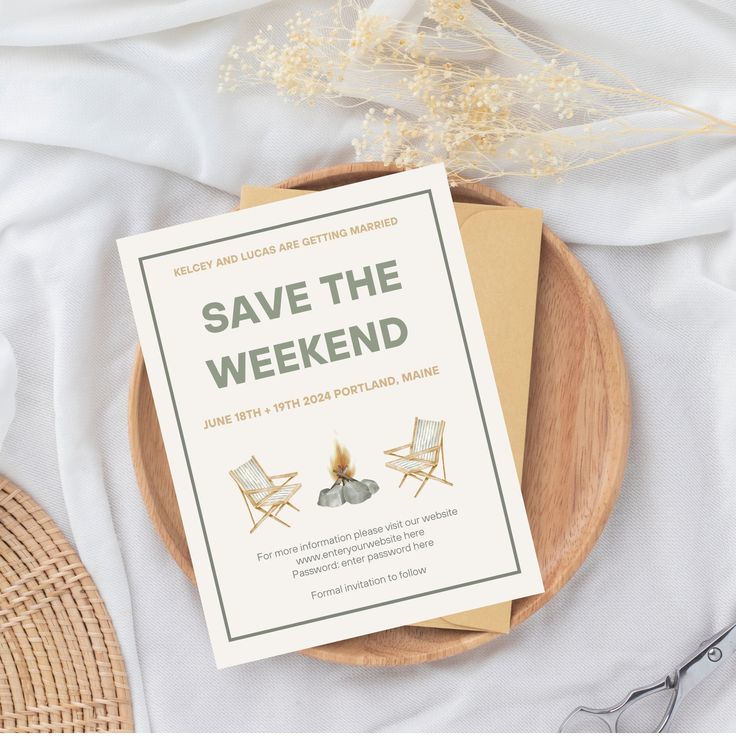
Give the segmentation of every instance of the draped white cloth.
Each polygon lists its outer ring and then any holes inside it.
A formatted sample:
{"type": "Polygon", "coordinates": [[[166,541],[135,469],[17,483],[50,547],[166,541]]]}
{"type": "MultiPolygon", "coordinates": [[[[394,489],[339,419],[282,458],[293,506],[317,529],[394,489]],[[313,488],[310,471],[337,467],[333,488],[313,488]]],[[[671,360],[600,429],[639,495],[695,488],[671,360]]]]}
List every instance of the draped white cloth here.
{"type": "MultiPolygon", "coordinates": [[[[703,639],[736,616],[736,139],[692,140],[568,175],[562,183],[507,179],[494,185],[522,203],[544,208],[546,222],[570,243],[602,292],[618,327],[630,370],[633,407],[632,445],[621,497],[597,546],[574,578],[552,602],[508,637],[466,655],[419,666],[386,670],[357,669],[314,661],[296,654],[224,670],[215,670],[196,592],[166,552],[150,522],[135,484],[127,443],[127,386],[136,338],[114,242],[117,237],[225,211],[233,205],[240,182],[267,184],[309,169],[350,160],[361,113],[329,108],[295,108],[262,91],[239,96],[215,95],[218,65],[232,42],[293,12],[293,6],[237,0],[102,0],[3,4],[0,37],[0,438],[0,470],[31,493],[52,515],[79,551],[107,603],[124,651],[139,730],[554,730],[573,706],[607,704],[666,672],[703,639]]],[[[630,3],[515,0],[510,20],[617,66],[647,89],[736,121],[736,8],[726,0],[630,3]]],[[[730,661],[691,695],[674,728],[699,731],[736,729],[736,661],[730,661]]]]}

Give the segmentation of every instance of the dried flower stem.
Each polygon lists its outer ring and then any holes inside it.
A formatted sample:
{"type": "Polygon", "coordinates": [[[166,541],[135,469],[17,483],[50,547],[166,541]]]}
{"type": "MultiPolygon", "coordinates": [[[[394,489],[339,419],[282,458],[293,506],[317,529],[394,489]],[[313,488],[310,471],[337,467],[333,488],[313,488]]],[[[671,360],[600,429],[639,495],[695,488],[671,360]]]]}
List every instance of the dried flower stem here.
{"type": "Polygon", "coordinates": [[[343,107],[367,106],[360,138],[353,141],[357,157],[404,168],[442,160],[456,180],[473,181],[494,176],[560,176],[565,172],[634,152],[704,134],[736,134],[736,124],[642,90],[617,70],[585,54],[575,52],[511,26],[484,0],[430,0],[418,25],[371,13],[359,0],[339,0],[329,12],[306,17],[298,13],[277,30],[270,26],[243,46],[234,46],[220,71],[220,90],[234,91],[246,84],[271,83],[280,95],[312,105],[325,99],[343,107]]]}

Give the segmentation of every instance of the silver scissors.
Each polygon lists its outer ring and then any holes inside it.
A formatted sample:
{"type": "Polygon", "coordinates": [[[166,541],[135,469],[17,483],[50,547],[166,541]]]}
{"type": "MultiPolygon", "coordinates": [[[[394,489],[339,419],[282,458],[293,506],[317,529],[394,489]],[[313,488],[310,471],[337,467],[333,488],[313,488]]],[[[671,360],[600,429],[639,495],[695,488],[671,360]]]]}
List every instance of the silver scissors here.
{"type": "Polygon", "coordinates": [[[650,714],[650,708],[642,709],[643,700],[657,701],[660,708],[656,713],[655,728],[649,727],[652,732],[658,733],[666,731],[685,697],[704,679],[709,675],[730,655],[736,652],[736,621],[701,644],[696,651],[663,679],[650,685],[633,690],[619,703],[609,708],[597,709],[580,706],[567,717],[560,728],[560,732],[609,732],[614,733],[646,730],[641,727],[643,718],[650,714]],[[633,711],[638,709],[640,713],[636,717],[633,711]]]}

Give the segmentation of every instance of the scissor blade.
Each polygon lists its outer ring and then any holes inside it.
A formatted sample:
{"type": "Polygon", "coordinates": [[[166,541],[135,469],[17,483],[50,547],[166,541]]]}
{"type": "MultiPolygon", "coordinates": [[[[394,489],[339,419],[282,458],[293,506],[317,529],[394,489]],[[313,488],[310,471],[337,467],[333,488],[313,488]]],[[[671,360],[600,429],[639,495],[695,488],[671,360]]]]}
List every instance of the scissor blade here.
{"type": "Polygon", "coordinates": [[[694,688],[732,654],[736,653],[736,621],[709,639],[703,642],[695,653],[678,667],[679,687],[680,695],[684,696],[694,688]]]}

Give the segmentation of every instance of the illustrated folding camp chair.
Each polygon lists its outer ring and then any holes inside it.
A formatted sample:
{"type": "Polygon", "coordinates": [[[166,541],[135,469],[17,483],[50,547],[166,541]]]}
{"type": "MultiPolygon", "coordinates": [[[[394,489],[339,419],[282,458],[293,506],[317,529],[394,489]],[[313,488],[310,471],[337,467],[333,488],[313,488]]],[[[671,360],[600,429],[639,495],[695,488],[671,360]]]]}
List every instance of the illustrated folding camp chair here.
{"type": "Polygon", "coordinates": [[[415,496],[416,498],[430,479],[452,486],[446,476],[443,440],[445,422],[415,418],[412,439],[411,443],[387,450],[384,453],[394,458],[386,463],[386,466],[403,474],[400,487],[409,476],[421,481],[415,496]],[[434,474],[441,462],[442,476],[434,474]]]}
{"type": "Polygon", "coordinates": [[[301,487],[301,483],[290,483],[296,476],[298,472],[268,476],[254,456],[251,459],[229,473],[240,489],[253,524],[250,534],[254,532],[266,518],[270,518],[283,525],[288,527],[291,526],[277,515],[287,506],[297,511],[300,510],[290,501],[301,487]],[[261,514],[257,521],[254,514],[261,514]]]}

